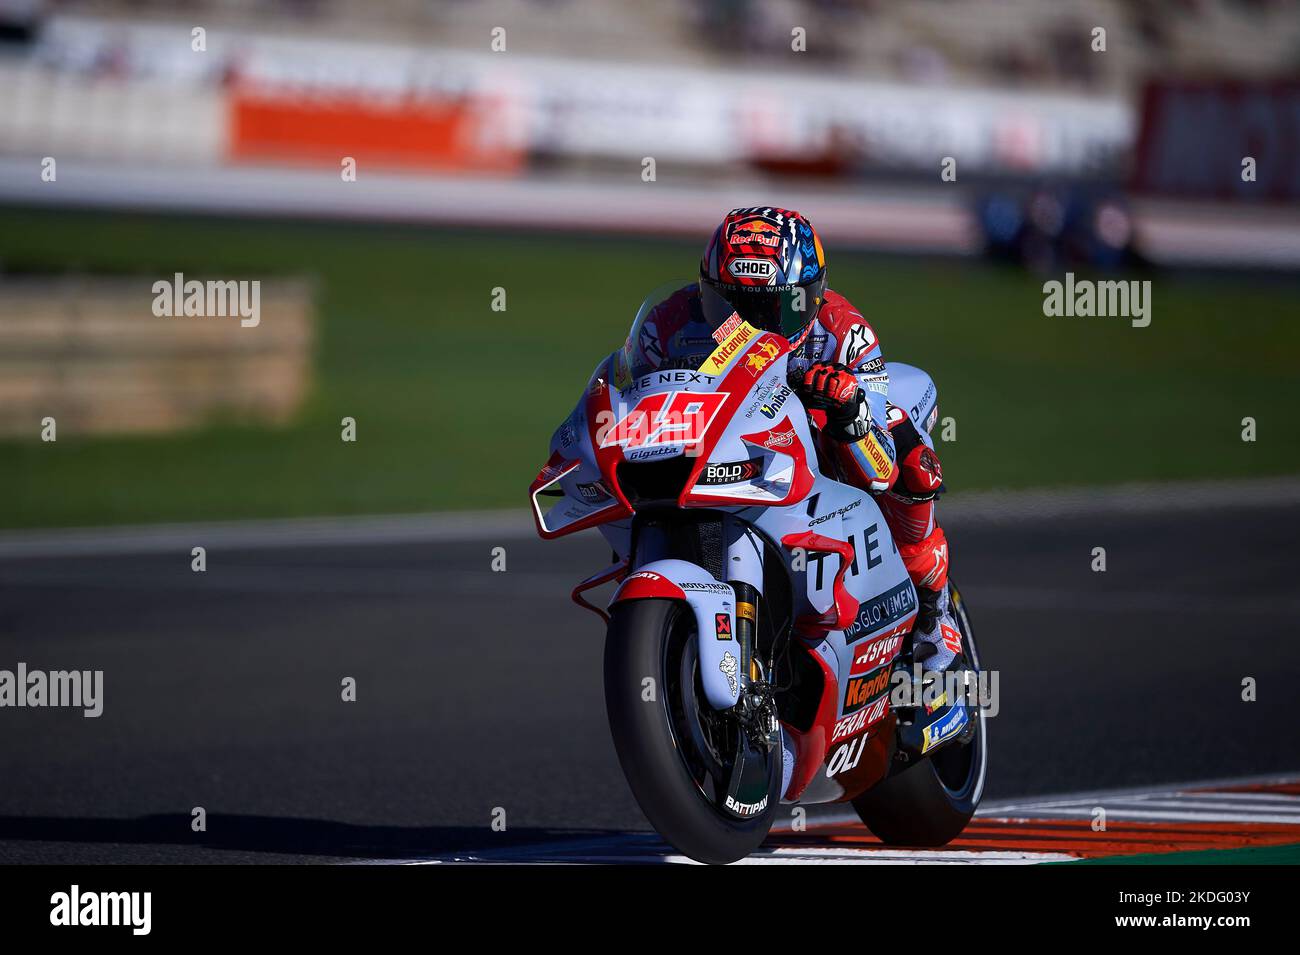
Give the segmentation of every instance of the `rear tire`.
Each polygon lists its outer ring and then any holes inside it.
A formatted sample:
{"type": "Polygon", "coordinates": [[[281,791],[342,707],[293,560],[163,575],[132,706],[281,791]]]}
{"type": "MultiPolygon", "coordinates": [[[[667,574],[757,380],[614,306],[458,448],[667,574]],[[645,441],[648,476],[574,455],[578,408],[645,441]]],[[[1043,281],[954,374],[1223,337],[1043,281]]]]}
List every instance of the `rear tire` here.
{"type": "MultiPolygon", "coordinates": [[[[987,765],[986,723],[981,708],[975,715],[975,731],[969,742],[950,744],[905,770],[887,778],[851,803],[869,830],[887,845],[923,846],[932,847],[946,845],[964,830],[977,809],[982,796],[987,765]]],[[[950,583],[950,601],[969,661],[978,671],[980,667],[979,656],[964,604],[955,586],[950,583]]]]}
{"type": "Polygon", "coordinates": [[[709,864],[728,864],[749,855],[764,841],[779,803],[782,774],[781,747],[777,746],[767,767],[766,807],[744,819],[718,806],[721,797],[702,768],[710,759],[685,721],[692,719],[725,728],[730,716],[712,711],[699,693],[694,615],[686,605],[671,600],[643,599],[615,605],[608,630],[604,658],[606,707],[613,739],[625,777],[647,819],[667,842],[692,859],[709,864]],[[654,700],[643,699],[646,677],[654,678],[654,700]],[[677,674],[690,673],[689,686],[677,674]]]}

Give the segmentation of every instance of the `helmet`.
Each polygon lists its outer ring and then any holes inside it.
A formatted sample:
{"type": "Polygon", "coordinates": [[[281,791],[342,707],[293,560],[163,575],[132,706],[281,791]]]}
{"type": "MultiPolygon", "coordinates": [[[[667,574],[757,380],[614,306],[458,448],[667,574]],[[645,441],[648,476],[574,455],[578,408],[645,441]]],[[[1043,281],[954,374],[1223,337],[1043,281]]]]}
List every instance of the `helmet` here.
{"type": "Polygon", "coordinates": [[[783,335],[795,345],[804,337],[825,297],[827,273],[822,245],[810,222],[798,212],[770,207],[750,207],[731,210],[715,231],[704,252],[700,269],[701,297],[707,319],[716,326],[735,312],[755,328],[783,335]]]}

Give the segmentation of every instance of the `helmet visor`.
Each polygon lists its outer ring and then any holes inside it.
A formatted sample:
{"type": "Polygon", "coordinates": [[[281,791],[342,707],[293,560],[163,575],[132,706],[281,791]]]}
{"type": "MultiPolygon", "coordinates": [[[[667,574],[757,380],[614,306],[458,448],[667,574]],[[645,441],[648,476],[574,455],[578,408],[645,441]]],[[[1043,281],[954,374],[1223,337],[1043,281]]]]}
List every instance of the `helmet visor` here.
{"type": "Polygon", "coordinates": [[[715,327],[735,313],[755,328],[781,335],[792,342],[800,338],[816,314],[821,302],[822,287],[796,286],[774,289],[733,286],[718,286],[711,283],[700,282],[701,296],[705,316],[715,327]]]}

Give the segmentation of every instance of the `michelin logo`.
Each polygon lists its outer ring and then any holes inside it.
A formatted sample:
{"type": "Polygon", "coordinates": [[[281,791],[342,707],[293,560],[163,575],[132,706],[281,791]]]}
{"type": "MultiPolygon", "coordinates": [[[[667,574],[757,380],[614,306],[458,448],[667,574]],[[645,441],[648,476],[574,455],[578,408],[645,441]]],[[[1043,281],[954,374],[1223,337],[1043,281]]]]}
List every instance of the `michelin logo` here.
{"type": "Polygon", "coordinates": [[[941,722],[923,729],[922,754],[927,753],[931,749],[952,737],[966,726],[968,719],[966,708],[962,706],[954,706],[948,717],[941,722]]]}

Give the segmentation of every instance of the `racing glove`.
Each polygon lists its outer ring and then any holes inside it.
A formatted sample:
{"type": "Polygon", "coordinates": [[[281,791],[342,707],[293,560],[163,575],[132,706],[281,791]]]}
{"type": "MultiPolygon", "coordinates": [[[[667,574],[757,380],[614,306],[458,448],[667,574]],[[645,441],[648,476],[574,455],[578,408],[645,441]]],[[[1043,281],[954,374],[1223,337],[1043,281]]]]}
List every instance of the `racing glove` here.
{"type": "Polygon", "coordinates": [[[795,382],[795,389],[808,407],[824,410],[827,420],[826,432],[835,439],[844,442],[860,441],[868,433],[871,417],[865,394],[852,372],[842,363],[816,362],[809,366],[801,380],[795,382]]]}

